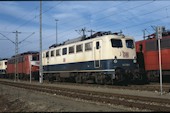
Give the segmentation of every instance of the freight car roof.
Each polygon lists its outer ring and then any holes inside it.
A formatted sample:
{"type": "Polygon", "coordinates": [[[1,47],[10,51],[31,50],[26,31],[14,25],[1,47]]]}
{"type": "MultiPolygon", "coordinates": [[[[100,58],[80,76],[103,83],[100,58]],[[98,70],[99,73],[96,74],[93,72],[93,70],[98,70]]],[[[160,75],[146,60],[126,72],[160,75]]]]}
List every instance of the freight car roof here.
{"type": "Polygon", "coordinates": [[[100,36],[109,35],[122,35],[122,31],[113,33],[110,31],[101,31],[97,32],[92,35],[88,37],[84,36],[79,37],[74,39],[68,40],[62,43],[56,45],[56,44],[51,45],[49,48],[49,49],[52,48],[59,46],[68,44],[81,41],[90,39],[95,38],[100,36]]]}

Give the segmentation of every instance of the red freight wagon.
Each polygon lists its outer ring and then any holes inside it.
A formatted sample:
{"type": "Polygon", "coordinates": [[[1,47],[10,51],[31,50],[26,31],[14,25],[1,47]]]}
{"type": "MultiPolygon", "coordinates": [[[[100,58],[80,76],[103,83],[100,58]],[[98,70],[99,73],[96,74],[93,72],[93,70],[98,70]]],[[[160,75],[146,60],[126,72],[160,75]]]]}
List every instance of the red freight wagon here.
{"type": "MultiPolygon", "coordinates": [[[[136,50],[138,59],[139,67],[145,69],[148,77],[150,80],[151,81],[158,81],[159,79],[159,60],[158,45],[158,41],[153,33],[152,37],[145,40],[137,41],[136,44],[136,50]]],[[[170,81],[170,32],[166,31],[164,31],[163,34],[163,36],[161,40],[161,49],[162,65],[162,69],[163,81],[170,81]]]]}
{"type": "Polygon", "coordinates": [[[32,78],[37,79],[38,79],[39,75],[39,53],[37,52],[27,52],[20,54],[16,56],[16,58],[15,60],[15,58],[15,56],[11,57],[13,58],[8,59],[7,66],[7,73],[8,77],[14,79],[15,75],[15,73],[17,73],[16,75],[18,75],[19,79],[29,79],[30,75],[31,74],[32,74],[32,78]],[[16,64],[15,61],[16,60],[17,63],[16,64]],[[15,67],[16,65],[16,69],[15,67]]]}

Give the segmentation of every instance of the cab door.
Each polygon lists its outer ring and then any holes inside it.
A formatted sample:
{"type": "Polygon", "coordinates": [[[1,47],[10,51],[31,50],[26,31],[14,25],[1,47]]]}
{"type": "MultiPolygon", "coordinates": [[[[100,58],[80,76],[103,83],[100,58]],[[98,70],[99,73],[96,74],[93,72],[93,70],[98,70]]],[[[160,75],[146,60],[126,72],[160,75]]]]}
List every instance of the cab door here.
{"type": "Polygon", "coordinates": [[[102,43],[102,40],[101,40],[94,41],[94,45],[93,43],[94,47],[94,68],[100,68],[101,66],[101,61],[100,63],[101,59],[101,49],[102,45],[101,47],[102,43]]]}

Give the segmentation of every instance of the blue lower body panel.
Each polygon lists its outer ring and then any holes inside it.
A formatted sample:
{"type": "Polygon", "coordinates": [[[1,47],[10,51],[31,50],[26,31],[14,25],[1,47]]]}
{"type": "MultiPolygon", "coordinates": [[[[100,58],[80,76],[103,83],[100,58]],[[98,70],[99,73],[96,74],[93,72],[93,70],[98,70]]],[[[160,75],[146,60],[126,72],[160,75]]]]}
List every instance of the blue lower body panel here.
{"type": "Polygon", "coordinates": [[[133,63],[133,59],[129,60],[130,59],[119,59],[118,58],[117,63],[114,63],[113,59],[109,59],[111,60],[103,60],[97,61],[99,60],[93,61],[82,62],[72,63],[63,64],[47,65],[43,66],[44,73],[53,73],[62,72],[60,71],[65,72],[83,72],[83,71],[85,72],[90,71],[88,72],[92,71],[94,72],[97,71],[107,71],[116,69],[117,67],[127,70],[132,70],[136,68],[136,64],[133,63]]]}

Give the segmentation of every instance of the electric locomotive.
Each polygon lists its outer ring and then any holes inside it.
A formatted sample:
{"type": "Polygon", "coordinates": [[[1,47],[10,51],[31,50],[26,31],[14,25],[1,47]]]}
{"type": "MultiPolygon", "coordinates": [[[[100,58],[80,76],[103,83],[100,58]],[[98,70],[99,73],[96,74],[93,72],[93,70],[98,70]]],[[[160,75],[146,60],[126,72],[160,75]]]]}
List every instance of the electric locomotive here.
{"type": "Polygon", "coordinates": [[[17,79],[22,79],[29,80],[30,78],[30,73],[34,79],[37,80],[39,79],[39,52],[33,51],[29,51],[27,52],[26,52],[19,54],[15,56],[12,56],[9,60],[8,58],[7,67],[6,73],[8,77],[9,78],[14,79],[15,76],[16,78],[17,79]]]}
{"type": "Polygon", "coordinates": [[[7,63],[7,59],[1,59],[0,62],[0,78],[5,78],[6,76],[5,77],[6,73],[7,63]]]}
{"type": "MultiPolygon", "coordinates": [[[[137,52],[139,68],[140,68],[146,71],[147,76],[148,80],[154,82],[152,81],[158,82],[160,77],[159,74],[159,58],[158,45],[158,41],[156,37],[156,33],[154,33],[152,34],[147,36],[148,38],[143,40],[137,41],[136,44],[136,52],[137,52]]],[[[163,28],[162,38],[160,42],[161,48],[161,53],[162,69],[163,81],[165,82],[169,82],[170,80],[170,31],[163,28]]]]}
{"type": "Polygon", "coordinates": [[[88,37],[83,36],[72,40],[65,41],[64,43],[56,45],[56,44],[50,46],[48,50],[44,50],[42,54],[42,58],[43,72],[45,79],[61,81],[70,81],[80,83],[86,82],[88,83],[109,84],[122,83],[126,83],[134,81],[142,81],[143,77],[140,73],[136,64],[136,53],[134,39],[133,37],[123,35],[122,33],[113,33],[109,31],[107,32],[98,32],[88,37]]]}

